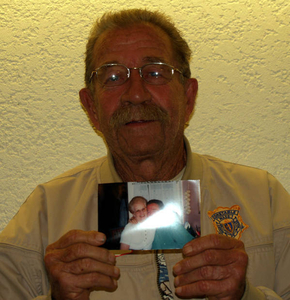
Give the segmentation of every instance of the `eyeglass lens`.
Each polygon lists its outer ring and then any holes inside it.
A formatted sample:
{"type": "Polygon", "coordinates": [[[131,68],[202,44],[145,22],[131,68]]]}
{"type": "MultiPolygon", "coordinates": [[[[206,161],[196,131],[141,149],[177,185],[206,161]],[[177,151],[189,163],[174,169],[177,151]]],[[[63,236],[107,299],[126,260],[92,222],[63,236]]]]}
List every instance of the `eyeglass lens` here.
{"type": "MultiPolygon", "coordinates": [[[[129,71],[126,67],[122,65],[118,65],[106,66],[104,65],[98,70],[97,75],[97,79],[101,85],[110,87],[111,86],[116,86],[121,85],[126,82],[129,77],[129,71]]],[[[174,73],[172,67],[165,65],[152,64],[148,64],[141,68],[141,76],[147,83],[156,85],[160,85],[165,84],[171,80],[174,73]]]]}

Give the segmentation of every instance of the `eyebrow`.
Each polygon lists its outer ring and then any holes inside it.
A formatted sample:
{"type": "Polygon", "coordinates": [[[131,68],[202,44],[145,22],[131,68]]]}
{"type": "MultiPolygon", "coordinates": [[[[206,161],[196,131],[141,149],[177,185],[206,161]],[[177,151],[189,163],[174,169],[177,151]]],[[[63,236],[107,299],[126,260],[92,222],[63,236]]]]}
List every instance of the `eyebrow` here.
{"type": "MultiPolygon", "coordinates": [[[[145,63],[156,62],[160,62],[169,63],[163,58],[159,57],[155,57],[148,56],[146,57],[145,57],[141,60],[145,63]]],[[[111,60],[113,61],[107,61],[102,64],[102,65],[107,64],[123,64],[116,60],[111,60]]]]}
{"type": "Polygon", "coordinates": [[[142,61],[147,62],[165,62],[164,58],[158,57],[151,57],[147,56],[149,57],[144,57],[142,60],[142,61]]]}
{"type": "Polygon", "coordinates": [[[101,66],[107,64],[119,64],[121,63],[116,60],[112,60],[114,61],[107,61],[100,65],[101,66]]]}

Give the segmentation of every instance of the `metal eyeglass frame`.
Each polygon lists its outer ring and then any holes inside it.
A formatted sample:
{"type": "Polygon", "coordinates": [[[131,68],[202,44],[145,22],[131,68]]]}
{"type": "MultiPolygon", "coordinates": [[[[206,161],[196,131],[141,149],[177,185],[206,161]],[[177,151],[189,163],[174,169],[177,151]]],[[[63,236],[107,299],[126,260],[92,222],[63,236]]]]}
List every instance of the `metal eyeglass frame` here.
{"type": "Polygon", "coordinates": [[[127,79],[119,85],[125,84],[124,83],[130,78],[131,74],[131,70],[138,70],[140,77],[146,82],[154,85],[154,83],[148,82],[143,78],[143,74],[142,72],[143,68],[149,65],[163,65],[167,66],[171,68],[171,72],[172,76],[170,80],[167,82],[170,82],[175,72],[179,72],[182,76],[184,76],[182,72],[178,69],[173,66],[170,65],[162,62],[154,62],[143,65],[142,67],[137,67],[129,68],[123,64],[115,63],[105,64],[96,69],[97,70],[92,71],[91,75],[89,79],[89,82],[90,84],[95,74],[97,76],[99,69],[105,66],[109,67],[114,66],[122,66],[126,68],[127,70],[127,79]]]}

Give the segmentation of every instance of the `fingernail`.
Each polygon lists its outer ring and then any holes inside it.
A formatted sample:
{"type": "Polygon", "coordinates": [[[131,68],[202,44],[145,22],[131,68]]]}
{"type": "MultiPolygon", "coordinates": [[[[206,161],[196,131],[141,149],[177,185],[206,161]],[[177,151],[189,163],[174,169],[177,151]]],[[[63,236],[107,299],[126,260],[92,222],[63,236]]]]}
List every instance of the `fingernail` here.
{"type": "Polygon", "coordinates": [[[98,234],[96,238],[99,242],[105,242],[106,238],[105,239],[105,235],[101,234],[98,234]]]}
{"type": "Polygon", "coordinates": [[[118,284],[118,283],[116,279],[113,279],[113,283],[115,287],[116,286],[117,288],[118,284]]]}
{"type": "Polygon", "coordinates": [[[178,262],[173,268],[174,273],[177,273],[181,271],[181,266],[178,262]]]}
{"type": "Polygon", "coordinates": [[[185,255],[186,255],[192,252],[193,248],[192,250],[192,246],[188,245],[184,247],[183,252],[185,255]]]}
{"type": "Polygon", "coordinates": [[[110,253],[108,258],[109,260],[109,262],[114,263],[115,263],[116,259],[115,260],[115,255],[112,253],[110,253]]]}
{"type": "Polygon", "coordinates": [[[174,285],[175,287],[179,285],[179,277],[176,277],[174,280],[174,285]]]}
{"type": "Polygon", "coordinates": [[[179,287],[175,289],[175,293],[177,294],[181,294],[182,292],[182,287],[179,287]]]}
{"type": "Polygon", "coordinates": [[[119,268],[115,266],[114,269],[114,275],[118,276],[119,274],[119,268]]]}

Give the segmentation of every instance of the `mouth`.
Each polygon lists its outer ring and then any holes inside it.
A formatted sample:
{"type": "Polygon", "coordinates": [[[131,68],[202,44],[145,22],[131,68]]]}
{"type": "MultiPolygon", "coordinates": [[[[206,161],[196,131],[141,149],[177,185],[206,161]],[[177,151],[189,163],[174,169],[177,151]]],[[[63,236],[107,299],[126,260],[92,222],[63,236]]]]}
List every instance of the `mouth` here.
{"type": "Polygon", "coordinates": [[[127,126],[128,125],[140,125],[152,122],[154,122],[154,120],[133,120],[124,124],[127,126]]]}

